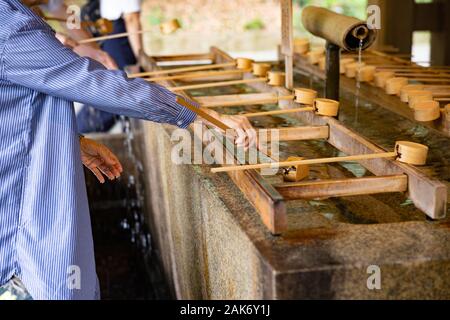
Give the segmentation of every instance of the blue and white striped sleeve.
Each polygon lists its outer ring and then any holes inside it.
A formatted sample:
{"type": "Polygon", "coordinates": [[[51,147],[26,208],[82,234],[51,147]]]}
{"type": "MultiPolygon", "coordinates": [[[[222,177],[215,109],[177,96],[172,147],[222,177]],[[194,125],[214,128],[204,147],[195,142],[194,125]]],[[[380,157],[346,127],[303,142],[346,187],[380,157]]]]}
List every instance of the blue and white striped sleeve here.
{"type": "Polygon", "coordinates": [[[158,122],[173,124],[185,129],[196,118],[196,114],[180,105],[176,101],[176,95],[160,85],[150,83],[142,79],[129,79],[124,72],[107,70],[100,64],[88,58],[79,57],[71,50],[63,46],[55,37],[51,29],[47,29],[38,24],[34,24],[32,19],[13,32],[10,36],[4,48],[2,56],[4,69],[4,76],[8,81],[54,96],[90,105],[107,112],[158,122]]]}

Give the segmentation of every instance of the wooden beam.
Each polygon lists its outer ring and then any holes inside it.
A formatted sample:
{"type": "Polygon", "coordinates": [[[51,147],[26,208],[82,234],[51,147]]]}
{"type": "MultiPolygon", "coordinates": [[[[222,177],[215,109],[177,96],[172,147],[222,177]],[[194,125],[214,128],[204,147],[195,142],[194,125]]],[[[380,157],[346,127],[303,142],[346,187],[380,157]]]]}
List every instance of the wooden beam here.
{"type": "Polygon", "coordinates": [[[258,130],[258,134],[262,132],[266,135],[268,139],[267,141],[271,141],[272,136],[271,131],[275,130],[278,131],[278,135],[279,141],[294,141],[307,140],[328,139],[329,135],[329,126],[303,126],[301,127],[292,127],[273,129],[262,129],[258,130]]]}
{"type": "Polygon", "coordinates": [[[229,54],[218,48],[213,46],[213,47],[210,48],[210,54],[215,64],[216,63],[223,63],[235,61],[229,54]]]}
{"type": "Polygon", "coordinates": [[[401,174],[401,175],[355,178],[337,179],[318,181],[309,181],[297,183],[286,183],[274,185],[275,189],[287,200],[309,199],[348,196],[363,195],[396,192],[406,192],[408,183],[407,175],[401,174]]]}
{"type": "Polygon", "coordinates": [[[235,184],[243,193],[259,214],[263,223],[273,235],[278,235],[284,232],[287,228],[287,217],[284,199],[276,190],[255,171],[249,170],[250,171],[232,172],[228,174],[235,184]]]}
{"type": "Polygon", "coordinates": [[[414,8],[415,0],[394,0],[396,1],[386,0],[386,11],[382,17],[384,21],[382,28],[385,28],[387,43],[399,49],[399,53],[411,53],[412,49],[412,37],[414,29],[414,8]],[[399,19],[399,13],[401,13],[401,19],[399,19]]]}

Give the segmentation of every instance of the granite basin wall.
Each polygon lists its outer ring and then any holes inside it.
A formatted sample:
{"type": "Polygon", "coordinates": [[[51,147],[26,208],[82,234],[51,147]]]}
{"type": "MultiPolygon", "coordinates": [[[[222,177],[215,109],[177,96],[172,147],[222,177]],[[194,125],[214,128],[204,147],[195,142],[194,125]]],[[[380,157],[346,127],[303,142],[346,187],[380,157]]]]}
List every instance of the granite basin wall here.
{"type": "Polygon", "coordinates": [[[261,279],[267,272],[263,261],[259,258],[257,250],[245,234],[241,230],[239,224],[226,207],[211,182],[203,177],[199,166],[183,165],[174,165],[171,160],[171,144],[169,135],[162,125],[145,123],[142,129],[144,148],[145,168],[148,176],[146,193],[151,203],[149,214],[153,235],[159,249],[165,270],[177,298],[184,299],[254,299],[263,298],[265,280],[261,279]]]}

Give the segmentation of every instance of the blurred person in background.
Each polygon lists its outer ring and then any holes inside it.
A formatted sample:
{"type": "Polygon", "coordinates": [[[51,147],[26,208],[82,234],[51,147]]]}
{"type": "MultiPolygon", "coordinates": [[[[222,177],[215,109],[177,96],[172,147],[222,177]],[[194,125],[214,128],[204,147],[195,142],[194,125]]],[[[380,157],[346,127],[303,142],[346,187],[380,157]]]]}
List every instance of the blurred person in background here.
{"type": "MultiPolygon", "coordinates": [[[[140,16],[141,6],[141,0],[89,0],[84,6],[81,11],[81,17],[83,21],[94,23],[100,19],[105,19],[111,22],[112,26],[112,32],[106,35],[112,35],[127,32],[132,33],[127,37],[107,40],[99,43],[93,42],[86,44],[74,45],[71,39],[78,41],[96,36],[105,35],[96,32],[95,27],[86,27],[71,29],[67,28],[66,23],[61,21],[61,26],[66,29],[69,39],[59,34],[60,40],[65,44],[73,47],[73,49],[77,54],[95,59],[110,69],[117,69],[124,70],[126,66],[131,73],[139,72],[140,70],[137,64],[139,54],[143,47],[141,35],[135,33],[141,30],[140,16]]],[[[118,117],[112,114],[95,109],[91,106],[83,105],[77,115],[77,123],[80,133],[103,132],[107,132],[116,124],[118,117]]],[[[61,19],[68,19],[68,6],[64,0],[49,0],[41,7],[55,17],[61,19]]],[[[37,1],[29,0],[36,3],[37,1]]]]}
{"type": "MultiPolygon", "coordinates": [[[[83,16],[92,21],[102,18],[111,21],[113,26],[113,31],[109,34],[117,34],[127,32],[131,33],[128,37],[106,40],[101,43],[101,48],[113,58],[120,70],[124,70],[127,66],[129,72],[135,73],[140,71],[137,63],[140,52],[143,48],[141,35],[136,33],[141,30],[140,16],[141,6],[141,0],[90,0],[83,9],[83,16]]],[[[112,114],[97,110],[89,106],[83,106],[77,116],[77,120],[79,131],[83,133],[107,131],[113,127],[117,121],[117,116],[112,114]]]]}

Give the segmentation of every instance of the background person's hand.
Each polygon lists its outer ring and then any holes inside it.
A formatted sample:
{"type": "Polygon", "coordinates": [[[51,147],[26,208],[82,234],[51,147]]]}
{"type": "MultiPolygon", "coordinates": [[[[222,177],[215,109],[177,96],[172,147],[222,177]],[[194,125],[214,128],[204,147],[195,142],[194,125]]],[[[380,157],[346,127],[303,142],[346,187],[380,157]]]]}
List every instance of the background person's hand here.
{"type": "Polygon", "coordinates": [[[56,33],[55,36],[58,40],[60,42],[65,46],[70,48],[73,49],[79,44],[75,41],[75,40],[68,36],[64,34],[58,33],[56,33]]]}
{"type": "Polygon", "coordinates": [[[108,69],[111,70],[116,70],[119,68],[114,60],[108,53],[104,51],[85,44],[77,44],[73,49],[74,52],[83,57],[88,57],[100,63],[108,69]]]}
{"type": "Polygon", "coordinates": [[[96,176],[100,183],[104,183],[105,181],[104,175],[105,176],[112,180],[119,178],[123,170],[122,166],[120,162],[114,154],[105,146],[93,140],[82,137],[80,140],[81,156],[82,163],[96,176]]]}
{"type": "Polygon", "coordinates": [[[117,70],[118,66],[110,55],[106,52],[98,48],[96,48],[90,45],[84,44],[80,44],[69,36],[60,33],[56,33],[55,36],[64,46],[71,48],[74,52],[80,56],[84,57],[88,57],[102,64],[106,68],[110,70],[117,70]]]}

